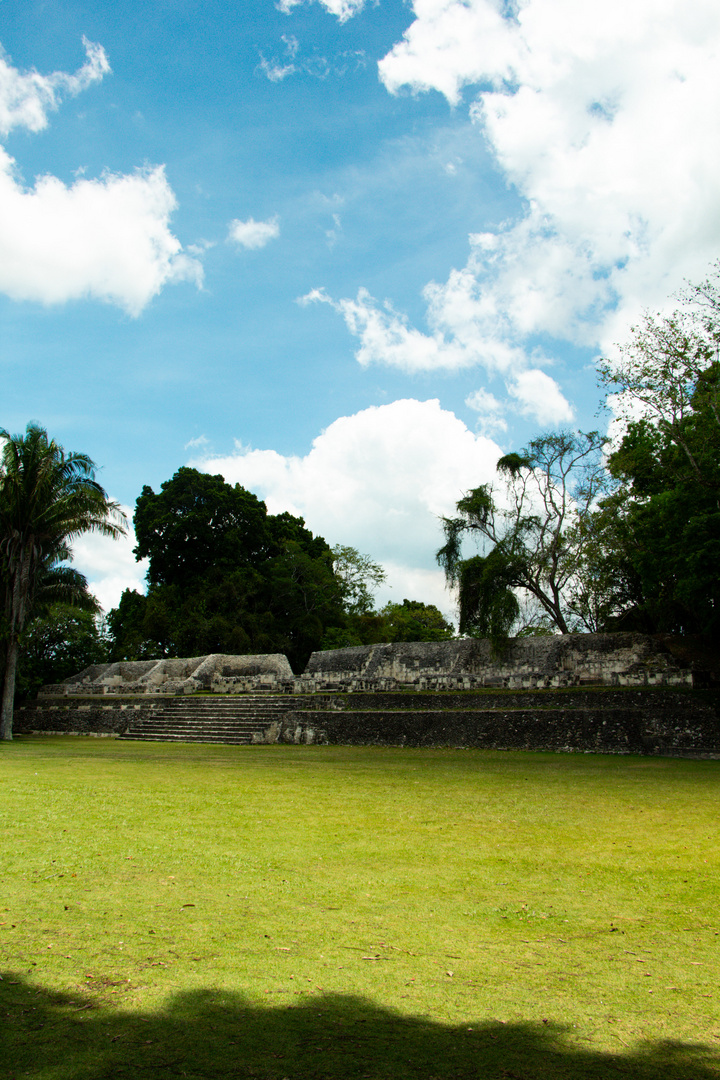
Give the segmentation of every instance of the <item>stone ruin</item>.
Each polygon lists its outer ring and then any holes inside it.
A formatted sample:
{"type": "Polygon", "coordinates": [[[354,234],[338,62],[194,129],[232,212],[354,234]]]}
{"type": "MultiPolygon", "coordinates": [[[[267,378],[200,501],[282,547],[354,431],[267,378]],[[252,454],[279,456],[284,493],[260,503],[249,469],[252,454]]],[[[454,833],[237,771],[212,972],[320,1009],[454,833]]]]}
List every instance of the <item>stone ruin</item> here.
{"type": "Polygon", "coordinates": [[[166,695],[189,694],[199,691],[233,693],[251,690],[268,690],[279,692],[292,688],[295,678],[287,659],[283,654],[241,655],[210,654],[205,656],[191,658],[136,661],[122,661],[109,664],[91,666],[58,684],[48,684],[39,692],[43,695],[101,695],[110,694],[133,695],[166,695]]]}
{"type": "Polygon", "coordinates": [[[284,654],[234,656],[217,653],[195,658],[128,661],[92,666],[62,683],[44,687],[40,695],[178,695],[206,691],[222,694],[263,691],[298,694],[326,691],[343,692],[409,690],[543,689],[577,686],[676,687],[693,685],[693,672],[674,658],[660,640],[644,634],[618,633],[534,637],[511,639],[504,650],[496,654],[488,640],[466,639],[452,641],[381,644],[313,652],[304,673],[295,677],[284,654]]]}
{"type": "Polygon", "coordinates": [[[295,691],[412,689],[416,690],[539,689],[572,686],[680,686],[693,684],[692,672],[678,663],[659,641],[649,636],[629,633],[543,636],[511,639],[503,650],[497,653],[486,639],[465,639],[452,641],[381,644],[313,653],[303,675],[296,679],[295,691]]]}

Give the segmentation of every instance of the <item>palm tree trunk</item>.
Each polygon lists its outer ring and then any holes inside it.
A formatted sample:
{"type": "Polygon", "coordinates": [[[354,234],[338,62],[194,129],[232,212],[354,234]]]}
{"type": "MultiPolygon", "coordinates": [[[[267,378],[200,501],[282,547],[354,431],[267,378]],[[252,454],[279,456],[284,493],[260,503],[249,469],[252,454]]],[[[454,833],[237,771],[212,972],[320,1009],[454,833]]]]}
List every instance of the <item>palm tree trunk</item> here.
{"type": "Polygon", "coordinates": [[[33,544],[27,544],[11,578],[10,587],[11,604],[10,611],[10,623],[5,660],[4,676],[2,690],[2,702],[0,708],[0,741],[10,741],[13,737],[12,733],[14,714],[14,703],[17,667],[19,655],[19,637],[24,627],[32,561],[33,544]]]}
{"type": "Polygon", "coordinates": [[[13,738],[12,732],[13,724],[15,687],[18,656],[19,649],[17,640],[13,635],[7,645],[0,717],[0,740],[9,741],[13,738]]]}

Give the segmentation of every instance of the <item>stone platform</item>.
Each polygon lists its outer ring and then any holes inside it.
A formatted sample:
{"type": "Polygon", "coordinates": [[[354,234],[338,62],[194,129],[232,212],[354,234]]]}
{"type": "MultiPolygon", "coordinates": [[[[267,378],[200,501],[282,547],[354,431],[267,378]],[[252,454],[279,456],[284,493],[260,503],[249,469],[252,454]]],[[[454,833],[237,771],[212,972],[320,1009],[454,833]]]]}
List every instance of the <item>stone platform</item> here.
{"type": "Polygon", "coordinates": [[[45,686],[41,696],[190,694],[201,690],[226,694],[252,692],[315,693],[319,691],[468,690],[492,688],[537,689],[576,686],[693,686],[693,671],[677,660],[660,640],[646,635],[622,633],[513,638],[499,655],[487,640],[465,639],[450,641],[381,644],[313,652],[304,673],[295,677],[285,656],[280,654],[237,656],[214,654],[195,658],[128,661],[90,667],[60,684],[45,686]]]}
{"type": "Polygon", "coordinates": [[[482,748],[720,756],[720,691],[695,689],[698,674],[660,639],[623,633],[516,639],[498,656],[487,641],[469,639],[448,642],[383,644],[313,653],[303,674],[294,676],[284,655],[236,656],[213,654],[203,657],[126,662],[92,667],[58,685],[44,687],[36,701],[16,710],[16,733],[74,733],[117,735],[124,738],[179,741],[324,743],[366,745],[478,747],[482,748]]]}
{"type": "Polygon", "coordinates": [[[572,752],[629,753],[697,757],[720,757],[720,692],[687,689],[573,688],[564,690],[443,692],[319,693],[301,698],[274,694],[120,697],[46,697],[15,711],[16,733],[115,735],[124,738],[190,742],[275,743],[433,747],[466,747],[503,750],[538,750],[572,752]]]}

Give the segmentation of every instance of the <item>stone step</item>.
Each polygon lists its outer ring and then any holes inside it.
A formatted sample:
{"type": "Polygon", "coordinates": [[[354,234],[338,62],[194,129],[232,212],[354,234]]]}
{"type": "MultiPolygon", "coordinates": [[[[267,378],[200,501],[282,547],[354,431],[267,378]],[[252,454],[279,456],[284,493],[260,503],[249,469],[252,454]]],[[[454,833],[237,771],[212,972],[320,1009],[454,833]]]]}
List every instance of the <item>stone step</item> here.
{"type": "Polygon", "coordinates": [[[269,708],[275,712],[283,712],[289,708],[294,707],[295,702],[289,702],[285,704],[281,701],[215,701],[201,702],[176,700],[172,699],[163,703],[161,707],[166,708],[170,711],[174,711],[178,708],[195,708],[200,712],[211,712],[219,710],[235,710],[235,708],[269,708]]]}
{"type": "Polygon", "coordinates": [[[155,709],[151,712],[159,715],[175,717],[187,717],[198,718],[219,716],[233,718],[244,718],[256,716],[269,717],[280,717],[287,714],[288,710],[268,710],[259,708],[244,710],[167,710],[155,709]]]}
{"type": "Polygon", "coordinates": [[[255,694],[243,693],[224,695],[215,694],[201,695],[177,695],[167,696],[164,700],[169,704],[185,702],[190,702],[201,705],[214,705],[226,703],[238,703],[252,701],[283,704],[292,702],[295,696],[286,694],[282,695],[275,695],[268,693],[255,694]]]}
{"type": "Polygon", "coordinates": [[[252,745],[252,739],[248,736],[220,736],[206,735],[200,736],[181,733],[147,734],[129,732],[118,737],[127,741],[154,741],[177,742],[196,742],[235,745],[252,745]]]}
{"type": "Polygon", "coordinates": [[[154,700],[149,714],[132,721],[128,730],[119,737],[126,740],[180,741],[249,745],[294,706],[292,699],[270,698],[266,695],[255,694],[220,698],[216,697],[189,699],[185,696],[161,701],[154,700]]]}
{"type": "Polygon", "coordinates": [[[156,705],[154,711],[161,711],[165,714],[220,715],[248,715],[258,713],[265,715],[285,713],[294,706],[292,702],[285,706],[278,703],[253,702],[243,703],[210,703],[201,705],[184,703],[164,703],[160,705],[156,705]]]}
{"type": "Polygon", "coordinates": [[[151,716],[137,719],[131,723],[133,727],[146,727],[150,726],[159,727],[196,727],[201,728],[210,726],[214,727],[243,728],[257,728],[266,727],[273,723],[272,719],[264,718],[257,718],[253,719],[245,718],[212,717],[198,718],[155,717],[151,716]]]}
{"type": "Polygon", "coordinates": [[[264,729],[237,731],[231,731],[212,729],[201,731],[190,729],[167,728],[163,730],[153,729],[131,728],[119,737],[124,740],[143,739],[185,741],[206,741],[252,743],[254,735],[262,735],[264,729]]]}
{"type": "Polygon", "coordinates": [[[164,733],[162,731],[187,731],[191,733],[200,734],[205,731],[211,731],[218,734],[226,730],[229,734],[242,734],[265,730],[267,725],[261,724],[134,724],[130,730],[135,731],[164,733]]]}
{"type": "Polygon", "coordinates": [[[280,704],[260,702],[237,703],[210,703],[206,706],[190,702],[168,702],[158,706],[171,711],[179,711],[187,709],[206,712],[229,711],[250,711],[256,709],[261,709],[271,711],[287,711],[288,707],[284,707],[280,704]]]}

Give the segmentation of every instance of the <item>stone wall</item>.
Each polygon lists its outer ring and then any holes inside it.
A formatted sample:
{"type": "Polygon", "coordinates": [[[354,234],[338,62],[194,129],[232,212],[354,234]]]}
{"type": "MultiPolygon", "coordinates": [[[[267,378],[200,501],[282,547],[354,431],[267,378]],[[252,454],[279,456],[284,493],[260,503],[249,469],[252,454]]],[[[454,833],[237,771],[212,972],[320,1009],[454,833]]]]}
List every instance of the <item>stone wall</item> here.
{"type": "MultiPolygon", "coordinates": [[[[309,695],[267,729],[265,741],[419,747],[453,746],[491,749],[654,754],[720,757],[720,691],[649,689],[506,691],[326,694],[309,695]]],[[[142,699],[44,698],[15,711],[16,734],[43,733],[115,735],[125,732],[133,721],[162,716],[167,698],[159,696],[142,699]]]]}
{"type": "Polygon", "coordinates": [[[616,690],[515,693],[506,691],[495,694],[390,693],[382,694],[320,695],[307,701],[310,708],[293,710],[284,718],[278,738],[281,742],[422,747],[470,747],[486,749],[655,754],[720,757],[720,695],[716,692],[656,690],[616,690]]]}
{"type": "Polygon", "coordinates": [[[690,665],[674,657],[660,640],[645,635],[620,633],[511,639],[499,655],[487,640],[466,639],[453,641],[380,644],[312,653],[304,674],[295,678],[285,655],[278,654],[239,656],[212,654],[202,657],[125,662],[93,666],[60,684],[44,687],[42,695],[136,695],[179,694],[208,690],[219,693],[238,693],[262,690],[274,692],[313,693],[324,690],[350,691],[407,689],[464,690],[494,687],[516,689],[592,685],[631,686],[678,686],[694,684],[690,665]]]}
{"type": "Polygon", "coordinates": [[[128,702],[117,700],[108,705],[97,700],[52,698],[46,697],[15,709],[13,730],[15,734],[69,734],[118,735],[127,730],[133,719],[149,717],[161,702],[132,700],[128,702]]]}
{"type": "Polygon", "coordinates": [[[467,639],[454,641],[381,644],[313,653],[304,674],[296,680],[295,692],[340,689],[351,691],[394,689],[399,687],[417,689],[472,689],[486,687],[503,687],[513,689],[592,685],[632,686],[675,686],[692,685],[693,677],[689,667],[676,660],[660,641],[647,635],[618,633],[614,634],[585,634],[511,639],[501,654],[495,654],[488,640],[467,639]]]}
{"type": "Polygon", "coordinates": [[[446,642],[386,644],[313,653],[303,676],[294,677],[284,655],[234,657],[215,653],[204,657],[127,662],[92,667],[56,687],[45,687],[37,701],[16,710],[15,731],[120,734],[127,730],[132,720],[149,718],[170,696],[208,690],[221,695],[261,691],[295,695],[292,710],[268,736],[281,741],[414,746],[469,746],[486,748],[720,755],[720,706],[717,692],[694,689],[691,665],[659,638],[623,633],[516,639],[498,656],[487,641],[470,639],[446,642]]]}

